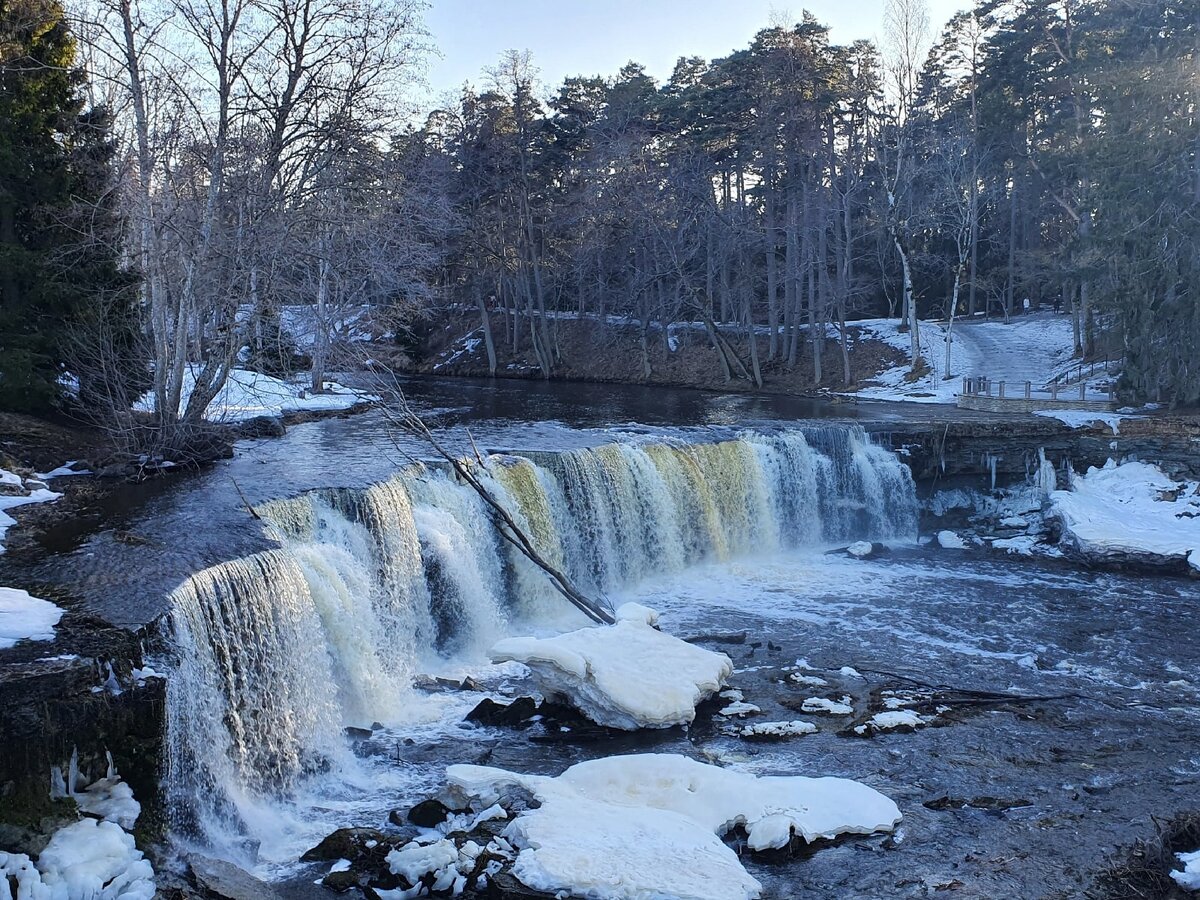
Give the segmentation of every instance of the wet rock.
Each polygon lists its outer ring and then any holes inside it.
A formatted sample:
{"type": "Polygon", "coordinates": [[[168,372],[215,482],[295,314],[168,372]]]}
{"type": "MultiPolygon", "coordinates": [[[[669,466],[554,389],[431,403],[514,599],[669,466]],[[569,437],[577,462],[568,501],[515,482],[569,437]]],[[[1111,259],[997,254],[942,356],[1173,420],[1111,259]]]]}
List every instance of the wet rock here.
{"type": "Polygon", "coordinates": [[[971,799],[943,796],[935,799],[926,801],[922,804],[925,808],[935,811],[954,810],[967,808],[990,811],[1000,811],[1031,806],[1031,802],[1026,799],[1006,799],[982,796],[971,799]]]}
{"type": "Polygon", "coordinates": [[[466,721],[482,725],[501,726],[512,726],[522,724],[538,713],[537,701],[529,697],[521,697],[506,705],[486,698],[467,714],[466,721]]]}
{"type": "Polygon", "coordinates": [[[349,737],[355,740],[363,740],[372,737],[373,733],[371,729],[367,729],[351,726],[344,727],[344,733],[349,737]]]}
{"type": "Polygon", "coordinates": [[[286,425],[280,416],[263,415],[251,418],[240,424],[237,429],[240,436],[247,438],[282,437],[286,432],[286,425]]]}
{"type": "Polygon", "coordinates": [[[232,863],[222,860],[196,855],[192,855],[188,860],[191,873],[196,885],[205,896],[225,900],[280,900],[281,896],[272,886],[258,879],[232,863]]]}
{"type": "Polygon", "coordinates": [[[377,829],[360,827],[338,829],[326,837],[316,846],[305,852],[301,857],[301,861],[307,862],[318,861],[334,861],[340,859],[356,860],[383,846],[393,846],[411,839],[415,832],[409,835],[401,835],[381,831],[377,829]]]}
{"type": "Polygon", "coordinates": [[[500,872],[489,879],[488,891],[486,895],[491,900],[543,900],[543,898],[554,898],[554,894],[538,891],[527,887],[509,872],[500,872]]]}
{"type": "Polygon", "coordinates": [[[352,889],[362,887],[366,880],[364,876],[349,869],[331,872],[326,875],[322,881],[323,886],[337,893],[344,893],[352,889]]]}
{"type": "Polygon", "coordinates": [[[735,645],[741,645],[745,643],[749,634],[745,631],[730,633],[708,633],[696,635],[684,638],[686,642],[695,644],[704,643],[735,645]]]}
{"type": "Polygon", "coordinates": [[[432,828],[442,823],[450,816],[451,812],[445,805],[438,800],[432,798],[420,802],[412,807],[407,814],[407,820],[414,825],[425,828],[432,828]]]}

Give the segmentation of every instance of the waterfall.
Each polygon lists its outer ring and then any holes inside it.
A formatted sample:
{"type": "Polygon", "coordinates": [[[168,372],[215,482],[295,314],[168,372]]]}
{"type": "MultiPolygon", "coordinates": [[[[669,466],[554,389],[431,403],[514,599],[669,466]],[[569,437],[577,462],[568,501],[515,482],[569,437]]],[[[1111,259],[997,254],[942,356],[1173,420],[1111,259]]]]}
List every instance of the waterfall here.
{"type": "MultiPolygon", "coordinates": [[[[264,504],[256,509],[279,548],[200,571],[174,592],[171,620],[176,666],[168,684],[169,795],[176,829],[201,836],[242,831],[250,806],[288,794],[311,773],[338,766],[345,755],[344,726],[403,722],[412,703],[411,678],[418,668],[445,658],[482,660],[484,652],[514,618],[567,626],[579,620],[537,568],[499,537],[480,498],[445,470],[414,465],[367,489],[327,489],[264,504]]],[[[872,443],[859,427],[838,425],[740,437],[715,443],[618,444],[554,453],[490,456],[480,478],[546,558],[589,594],[606,593],[707,561],[865,540],[912,539],[917,531],[917,508],[911,475],[893,454],[872,443]]]]}

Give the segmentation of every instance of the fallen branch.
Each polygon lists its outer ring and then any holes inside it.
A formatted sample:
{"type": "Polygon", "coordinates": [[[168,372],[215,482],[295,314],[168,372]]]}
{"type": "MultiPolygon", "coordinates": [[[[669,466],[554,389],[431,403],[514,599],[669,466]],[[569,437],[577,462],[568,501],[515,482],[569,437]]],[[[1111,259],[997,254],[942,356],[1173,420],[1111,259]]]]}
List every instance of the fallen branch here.
{"type": "MultiPolygon", "coordinates": [[[[501,537],[546,574],[554,586],[564,597],[593,621],[602,624],[614,624],[616,619],[609,605],[588,597],[574,587],[566,575],[546,560],[537,550],[529,538],[471,469],[467,462],[446,450],[436,439],[422,420],[411,410],[403,396],[397,391],[401,408],[400,414],[386,406],[382,407],[385,417],[395,426],[429,444],[438,455],[450,465],[458,478],[474,490],[487,506],[494,525],[501,537]]],[[[482,468],[484,464],[477,447],[473,449],[482,468]]]]}

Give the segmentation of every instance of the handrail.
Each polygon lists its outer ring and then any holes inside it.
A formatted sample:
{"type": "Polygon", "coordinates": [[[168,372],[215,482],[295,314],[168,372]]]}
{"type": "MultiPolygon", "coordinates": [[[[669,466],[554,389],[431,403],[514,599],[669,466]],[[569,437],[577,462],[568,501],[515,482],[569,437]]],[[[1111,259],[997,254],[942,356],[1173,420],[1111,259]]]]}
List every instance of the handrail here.
{"type": "Polygon", "coordinates": [[[1106,355],[1103,360],[1093,360],[1089,362],[1082,360],[1072,365],[1046,383],[1043,389],[1048,390],[1054,385],[1066,385],[1081,381],[1086,377],[1091,378],[1102,366],[1105,373],[1111,372],[1111,367],[1115,367],[1123,362],[1124,356],[1119,356],[1112,360],[1106,355]],[[1087,368],[1087,376],[1083,375],[1085,367],[1087,368]]]}
{"type": "MultiPolygon", "coordinates": [[[[1035,392],[1032,381],[1017,382],[1012,384],[1003,379],[995,380],[986,376],[963,377],[962,396],[979,396],[1002,400],[1017,400],[1046,399],[1044,395],[1049,394],[1049,399],[1055,402],[1070,403],[1080,402],[1089,403],[1094,401],[1089,399],[1086,380],[1079,382],[1079,397],[1059,396],[1060,386],[1053,380],[1048,386],[1035,392]]],[[[1107,391],[1108,402],[1115,402],[1115,388],[1110,385],[1107,391]]]]}

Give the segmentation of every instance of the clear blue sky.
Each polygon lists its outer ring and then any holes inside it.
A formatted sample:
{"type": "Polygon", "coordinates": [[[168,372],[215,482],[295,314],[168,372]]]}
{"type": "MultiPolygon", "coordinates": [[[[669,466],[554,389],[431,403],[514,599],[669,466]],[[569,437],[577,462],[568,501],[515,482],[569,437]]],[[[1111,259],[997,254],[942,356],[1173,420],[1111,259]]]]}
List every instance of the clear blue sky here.
{"type": "MultiPolygon", "coordinates": [[[[530,50],[546,85],[553,87],[568,75],[614,74],[627,60],[639,61],[659,80],[667,78],[679,56],[719,57],[746,46],[754,34],[771,23],[773,14],[787,13],[790,20],[798,20],[805,7],[832,28],[832,40],[843,44],[859,38],[879,38],[884,0],[809,0],[794,4],[781,0],[432,0],[425,21],[441,57],[431,61],[428,78],[435,97],[448,90],[456,92],[463,82],[483,83],[482,69],[494,64],[503,50],[530,50]]],[[[970,6],[972,0],[928,0],[935,35],[956,10],[970,6]]]]}

